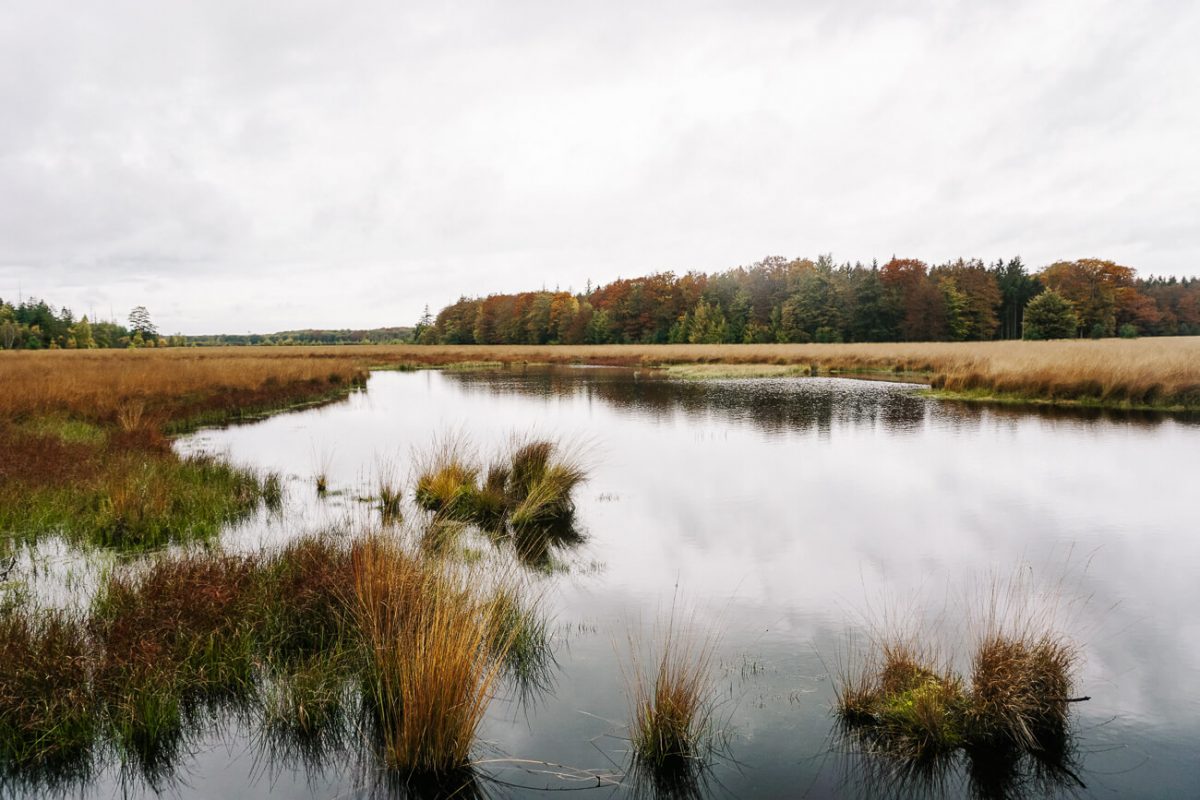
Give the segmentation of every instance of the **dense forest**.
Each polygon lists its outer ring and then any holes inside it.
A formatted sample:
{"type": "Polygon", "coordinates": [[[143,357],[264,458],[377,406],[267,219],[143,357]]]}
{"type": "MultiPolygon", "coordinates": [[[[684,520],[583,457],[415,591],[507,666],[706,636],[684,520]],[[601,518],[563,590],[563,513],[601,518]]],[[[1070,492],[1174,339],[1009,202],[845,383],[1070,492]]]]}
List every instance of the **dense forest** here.
{"type": "Polygon", "coordinates": [[[1017,258],[989,265],[975,259],[930,266],[916,259],[893,259],[882,265],[838,264],[825,255],[815,260],[769,257],[750,266],[713,274],[665,272],[640,278],[622,279],[578,293],[541,291],[460,299],[433,317],[427,312],[415,329],[415,340],[428,344],[516,344],[866,342],[1200,334],[1200,278],[1138,278],[1133,269],[1100,259],[1055,262],[1034,274],[1017,258]]]}

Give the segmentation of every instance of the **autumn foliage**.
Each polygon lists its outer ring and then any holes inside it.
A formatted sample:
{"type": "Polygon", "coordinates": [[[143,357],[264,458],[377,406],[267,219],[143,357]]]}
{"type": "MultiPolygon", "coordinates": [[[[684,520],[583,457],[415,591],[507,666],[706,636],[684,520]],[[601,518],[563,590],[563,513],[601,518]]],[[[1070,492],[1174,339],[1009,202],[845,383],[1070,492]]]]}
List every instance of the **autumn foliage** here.
{"type": "Polygon", "coordinates": [[[1036,273],[1029,273],[1019,258],[988,265],[978,260],[960,260],[932,266],[914,258],[893,258],[883,265],[837,264],[825,255],[817,260],[770,257],[749,266],[714,274],[665,272],[634,279],[621,279],[577,294],[556,290],[460,299],[418,328],[417,338],[423,344],[675,344],[943,341],[977,341],[1023,337],[1024,307],[1045,288],[1052,288],[1070,303],[1079,323],[1073,336],[1114,336],[1120,329],[1143,335],[1200,334],[1200,279],[1138,279],[1132,268],[1096,258],[1057,262],[1036,273]]]}

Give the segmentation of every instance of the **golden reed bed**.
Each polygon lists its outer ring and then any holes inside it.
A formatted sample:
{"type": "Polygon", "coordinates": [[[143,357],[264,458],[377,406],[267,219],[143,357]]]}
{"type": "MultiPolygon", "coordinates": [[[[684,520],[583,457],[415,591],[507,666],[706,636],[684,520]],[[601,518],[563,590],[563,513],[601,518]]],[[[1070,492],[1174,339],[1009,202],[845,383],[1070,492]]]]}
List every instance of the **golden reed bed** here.
{"type": "Polygon", "coordinates": [[[435,365],[468,362],[581,363],[638,366],[696,364],[799,365],[824,372],[885,371],[922,374],[935,389],[970,396],[1133,407],[1200,408],[1200,337],[1155,338],[1032,342],[722,345],[486,346],[388,346],[191,348],[127,351],[0,352],[0,418],[59,412],[110,421],[132,403],[143,404],[167,418],[229,406],[268,407],[348,385],[374,366],[435,365]]]}

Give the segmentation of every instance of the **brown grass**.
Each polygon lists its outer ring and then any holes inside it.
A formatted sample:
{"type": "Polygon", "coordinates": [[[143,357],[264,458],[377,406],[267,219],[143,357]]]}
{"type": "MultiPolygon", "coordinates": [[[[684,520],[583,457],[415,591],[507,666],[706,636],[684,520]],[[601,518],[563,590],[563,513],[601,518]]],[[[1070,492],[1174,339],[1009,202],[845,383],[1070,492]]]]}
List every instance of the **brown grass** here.
{"type": "Polygon", "coordinates": [[[312,354],[302,358],[277,357],[258,348],[183,349],[151,351],[98,350],[94,351],[58,351],[35,352],[5,351],[0,356],[0,418],[19,419],[53,413],[108,424],[125,431],[161,428],[165,423],[197,418],[235,417],[247,411],[272,409],[334,393],[364,378],[363,359],[322,357],[312,354]]]}
{"type": "Polygon", "coordinates": [[[371,538],[356,546],[352,556],[358,621],[371,655],[368,692],[382,735],[385,761],[392,768],[419,775],[446,775],[467,769],[475,736],[499,678],[510,641],[495,636],[500,610],[494,595],[485,591],[477,577],[453,572],[437,562],[415,558],[393,541],[371,538]]]}
{"type": "Polygon", "coordinates": [[[632,709],[631,740],[635,763],[651,772],[689,770],[702,761],[715,736],[714,723],[714,692],[710,674],[713,649],[713,639],[698,640],[680,625],[673,612],[665,630],[660,635],[656,653],[647,660],[643,651],[645,646],[630,637],[632,668],[626,676],[632,709]]]}
{"type": "Polygon", "coordinates": [[[1111,404],[1200,406],[1200,337],[1160,337],[1131,340],[1107,340],[827,344],[707,345],[472,346],[236,347],[117,351],[5,351],[0,354],[0,386],[17,387],[0,394],[0,418],[65,411],[82,418],[116,422],[119,413],[132,414],[131,404],[142,403],[141,417],[151,421],[270,408],[311,399],[360,379],[369,366],[433,366],[467,362],[522,363],[581,363],[640,367],[679,364],[762,364],[814,366],[821,371],[879,371],[925,374],[935,387],[957,392],[989,392],[1056,401],[1090,399],[1111,404]]]}
{"type": "Polygon", "coordinates": [[[1019,571],[1008,581],[994,580],[978,615],[970,607],[964,618],[973,644],[969,684],[953,670],[953,663],[930,644],[934,631],[919,630],[912,634],[875,633],[873,648],[859,670],[845,670],[836,688],[835,712],[849,730],[885,754],[912,761],[935,759],[963,748],[973,753],[1063,753],[1068,740],[1069,703],[1082,699],[1070,697],[1081,651],[1058,629],[1062,586],[1036,593],[1027,574],[1019,571]]]}

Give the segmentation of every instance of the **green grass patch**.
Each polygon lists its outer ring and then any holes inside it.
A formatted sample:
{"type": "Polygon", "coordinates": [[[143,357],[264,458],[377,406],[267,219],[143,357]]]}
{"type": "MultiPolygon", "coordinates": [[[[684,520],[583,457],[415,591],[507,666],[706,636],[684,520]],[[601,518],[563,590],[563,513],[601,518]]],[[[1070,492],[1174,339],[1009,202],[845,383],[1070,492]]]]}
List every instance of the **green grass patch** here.
{"type": "Polygon", "coordinates": [[[1097,410],[1192,414],[1200,412],[1200,404],[1179,402],[1171,397],[1151,402],[1137,402],[1124,398],[1106,399],[1098,396],[1063,397],[1030,395],[1013,392],[1000,392],[984,388],[965,390],[928,389],[921,392],[922,396],[940,400],[1011,406],[1070,408],[1097,410]]]}
{"type": "Polygon", "coordinates": [[[27,435],[41,437],[53,437],[65,444],[74,444],[101,447],[108,442],[108,433],[106,429],[93,423],[82,420],[58,417],[37,417],[20,422],[16,428],[27,435]]]}
{"type": "Polygon", "coordinates": [[[73,543],[138,550],[216,537],[222,527],[251,513],[264,500],[272,497],[257,474],[204,455],[180,459],[170,455],[130,453],[103,461],[98,474],[85,477],[77,483],[26,488],[10,487],[0,502],[0,533],[32,542],[47,535],[63,535],[73,543]]]}

